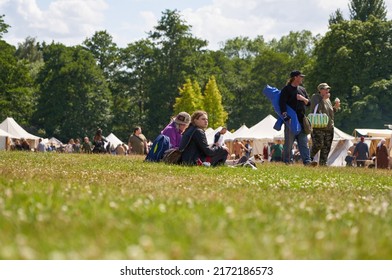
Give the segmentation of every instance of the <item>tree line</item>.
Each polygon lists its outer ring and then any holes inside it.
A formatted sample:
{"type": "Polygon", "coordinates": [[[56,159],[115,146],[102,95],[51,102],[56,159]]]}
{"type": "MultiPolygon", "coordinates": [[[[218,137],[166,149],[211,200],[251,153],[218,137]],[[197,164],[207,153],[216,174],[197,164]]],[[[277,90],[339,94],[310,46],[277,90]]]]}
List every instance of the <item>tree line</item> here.
{"type": "Polygon", "coordinates": [[[299,69],[307,75],[304,84],[310,94],[314,93],[319,82],[327,82],[332,88],[332,96],[340,97],[342,109],[336,116],[335,125],[350,134],[356,127],[382,128],[384,124],[391,123],[392,89],[392,22],[386,19],[386,8],[383,0],[353,0],[349,2],[350,17],[346,20],[339,9],[329,16],[328,30],[324,36],[314,35],[309,31],[291,32],[285,36],[267,42],[261,35],[253,39],[246,37],[238,37],[227,40],[218,51],[208,50],[206,41],[191,34],[191,28],[177,10],[166,10],[152,31],[148,32],[146,38],[130,43],[124,48],[118,47],[108,31],[98,31],[79,45],[69,47],[59,43],[37,42],[35,38],[29,37],[15,47],[1,39],[10,27],[5,20],[5,15],[0,16],[0,119],[12,117],[29,131],[44,137],[53,136],[65,141],[69,139],[93,134],[98,126],[108,133],[112,132],[125,141],[135,126],[140,125],[148,138],[154,138],[177,112],[185,110],[191,113],[193,109],[204,108],[211,116],[212,126],[225,125],[230,129],[236,129],[244,123],[251,127],[269,114],[275,114],[269,101],[262,95],[262,90],[267,84],[280,88],[284,86],[291,70],[299,69]]]}

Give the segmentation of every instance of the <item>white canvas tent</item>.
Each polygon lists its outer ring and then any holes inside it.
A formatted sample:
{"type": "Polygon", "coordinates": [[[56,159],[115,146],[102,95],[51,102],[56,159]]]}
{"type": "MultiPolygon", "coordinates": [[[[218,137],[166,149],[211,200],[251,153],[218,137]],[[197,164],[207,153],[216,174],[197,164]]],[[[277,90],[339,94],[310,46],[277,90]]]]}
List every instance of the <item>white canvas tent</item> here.
{"type": "Polygon", "coordinates": [[[0,150],[4,150],[7,149],[11,138],[19,138],[7,132],[2,129],[0,129],[0,150]]]}
{"type": "MultiPolygon", "coordinates": [[[[211,128],[206,129],[206,131],[205,132],[208,144],[211,145],[214,143],[214,137],[216,133],[222,129],[222,126],[219,127],[215,129],[215,130],[211,128]]],[[[232,133],[231,132],[227,130],[225,134],[224,135],[224,142],[231,138],[232,133]]]]}
{"type": "Polygon", "coordinates": [[[365,141],[368,145],[369,147],[369,151],[370,155],[371,155],[375,154],[377,145],[381,139],[385,139],[386,141],[386,145],[388,148],[389,153],[391,153],[392,145],[392,140],[391,142],[392,134],[392,130],[388,129],[355,129],[354,132],[355,137],[358,138],[361,136],[365,136],[365,141]]]}
{"type": "Polygon", "coordinates": [[[5,137],[14,138],[18,139],[18,137],[11,134],[7,132],[2,129],[0,129],[0,136],[5,137]]]}
{"type": "Polygon", "coordinates": [[[207,128],[205,131],[206,136],[208,144],[211,145],[212,145],[214,140],[214,136],[218,130],[219,131],[221,128],[222,127],[218,127],[218,128],[214,130],[213,128],[207,128]]]}
{"type": "MultiPolygon", "coordinates": [[[[8,133],[13,136],[11,138],[21,139],[23,138],[27,140],[32,148],[36,147],[36,145],[38,142],[39,137],[36,136],[31,134],[26,131],[11,117],[7,117],[0,125],[0,129],[8,133]]],[[[0,136],[0,143],[5,143],[6,136],[0,136]]],[[[5,149],[5,145],[0,144],[0,149],[5,149]]]]}
{"type": "Polygon", "coordinates": [[[389,139],[392,137],[392,130],[388,129],[355,129],[354,132],[355,137],[363,136],[368,137],[375,137],[389,139]]]}
{"type": "Polygon", "coordinates": [[[117,136],[112,133],[110,133],[106,138],[106,140],[110,143],[113,148],[115,148],[120,144],[124,144],[117,136]]]}
{"type": "Polygon", "coordinates": [[[49,138],[51,139],[45,139],[43,140],[44,144],[49,146],[53,146],[57,148],[58,148],[64,145],[61,141],[54,137],[49,138]]]}
{"type": "Polygon", "coordinates": [[[281,131],[278,131],[273,128],[277,119],[271,115],[268,115],[261,121],[250,128],[249,128],[244,124],[234,132],[233,132],[231,136],[226,137],[226,141],[243,140],[251,140],[251,144],[253,148],[252,154],[262,154],[264,146],[270,142],[274,141],[274,137],[280,135],[283,130],[283,126],[281,131]]]}
{"type": "Polygon", "coordinates": [[[334,136],[331,148],[331,150],[328,157],[327,164],[329,166],[344,166],[346,165],[345,158],[347,156],[347,152],[349,148],[353,145],[354,137],[342,131],[336,127],[334,129],[334,136]]]}
{"type": "Polygon", "coordinates": [[[250,135],[249,132],[249,128],[244,124],[243,125],[230,135],[226,137],[225,138],[226,141],[232,141],[236,139],[240,140],[249,139],[250,135]]]}
{"type": "Polygon", "coordinates": [[[261,121],[250,128],[249,131],[251,138],[249,138],[253,140],[253,154],[262,154],[264,146],[268,145],[269,142],[273,142],[274,138],[282,134],[284,127],[279,131],[278,131],[273,128],[277,120],[276,118],[271,115],[268,115],[261,121]]]}
{"type": "Polygon", "coordinates": [[[39,138],[40,137],[31,134],[24,130],[13,118],[9,117],[8,116],[0,125],[0,129],[2,129],[7,132],[19,138],[19,139],[23,138],[31,140],[38,140],[39,138]]]}

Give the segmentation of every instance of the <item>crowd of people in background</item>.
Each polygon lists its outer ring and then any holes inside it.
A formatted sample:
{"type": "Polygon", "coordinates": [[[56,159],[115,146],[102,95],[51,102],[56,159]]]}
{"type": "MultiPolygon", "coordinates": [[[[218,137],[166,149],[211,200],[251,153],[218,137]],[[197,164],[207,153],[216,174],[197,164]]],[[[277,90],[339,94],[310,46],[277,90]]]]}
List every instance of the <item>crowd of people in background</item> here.
{"type": "MultiPolygon", "coordinates": [[[[284,130],[284,142],[280,139],[265,146],[262,154],[257,155],[261,160],[275,162],[282,162],[289,164],[300,161],[306,166],[326,166],[334,135],[334,115],[340,108],[340,100],[336,97],[333,105],[330,99],[331,95],[330,91],[331,87],[326,83],[319,84],[316,93],[310,98],[302,84],[305,75],[296,69],[290,73],[290,77],[286,85],[281,91],[279,102],[281,117],[285,125],[284,130]],[[324,127],[314,127],[311,132],[306,132],[305,124],[302,120],[306,118],[306,108],[328,116],[328,124],[324,127]],[[291,127],[293,116],[288,114],[289,106],[294,111],[301,128],[300,133],[295,133],[291,127]],[[308,133],[311,133],[311,146],[308,140],[308,133]],[[318,153],[318,161],[315,160],[318,153]]],[[[208,126],[208,113],[203,111],[196,111],[191,115],[186,112],[181,112],[174,117],[170,121],[160,134],[168,139],[170,148],[176,148],[182,151],[180,163],[188,165],[204,165],[213,166],[224,165],[228,159],[234,160],[251,159],[253,148],[250,140],[242,140],[234,139],[231,149],[226,146],[224,138],[227,131],[227,127],[222,127],[214,136],[213,145],[208,144],[205,131],[208,126]]],[[[128,145],[121,143],[115,147],[102,135],[102,129],[98,128],[91,142],[88,136],[84,136],[82,143],[78,138],[69,140],[67,144],[56,147],[52,145],[45,145],[40,138],[36,147],[31,147],[26,139],[15,139],[11,146],[11,150],[19,150],[43,152],[54,151],[69,153],[89,153],[101,154],[106,153],[120,155],[148,155],[152,143],[143,135],[141,126],[136,126],[128,140],[128,145]]],[[[370,155],[368,146],[365,142],[365,138],[361,137],[359,142],[354,144],[347,152],[346,160],[346,166],[371,167],[373,163],[378,168],[389,168],[390,158],[385,139],[380,140],[374,154],[370,155]]]]}

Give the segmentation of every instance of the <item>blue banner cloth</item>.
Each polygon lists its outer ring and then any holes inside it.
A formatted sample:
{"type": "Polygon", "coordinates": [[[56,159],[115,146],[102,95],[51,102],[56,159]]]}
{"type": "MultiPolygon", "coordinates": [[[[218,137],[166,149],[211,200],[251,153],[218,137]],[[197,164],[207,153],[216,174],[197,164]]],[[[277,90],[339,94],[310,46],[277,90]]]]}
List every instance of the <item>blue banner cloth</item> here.
{"type": "MultiPolygon", "coordinates": [[[[270,100],[273,106],[273,107],[279,118],[277,120],[273,128],[278,131],[280,131],[282,126],[284,122],[282,115],[281,117],[280,105],[279,107],[280,90],[274,87],[267,85],[262,91],[265,96],[270,100]]],[[[302,129],[296,113],[290,106],[287,106],[287,113],[291,118],[289,125],[290,130],[296,135],[300,133],[302,129]]]]}

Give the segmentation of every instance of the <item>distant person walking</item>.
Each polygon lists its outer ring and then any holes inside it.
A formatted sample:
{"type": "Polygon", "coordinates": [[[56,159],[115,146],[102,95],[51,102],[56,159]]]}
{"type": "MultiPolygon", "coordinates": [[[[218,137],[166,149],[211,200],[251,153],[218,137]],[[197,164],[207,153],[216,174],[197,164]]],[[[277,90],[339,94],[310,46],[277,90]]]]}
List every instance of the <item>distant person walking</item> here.
{"type": "Polygon", "coordinates": [[[364,138],[365,137],[361,136],[360,140],[355,147],[354,152],[354,156],[356,160],[356,163],[358,167],[364,167],[365,165],[366,160],[370,159],[369,158],[369,150],[368,145],[364,142],[364,138]]]}

